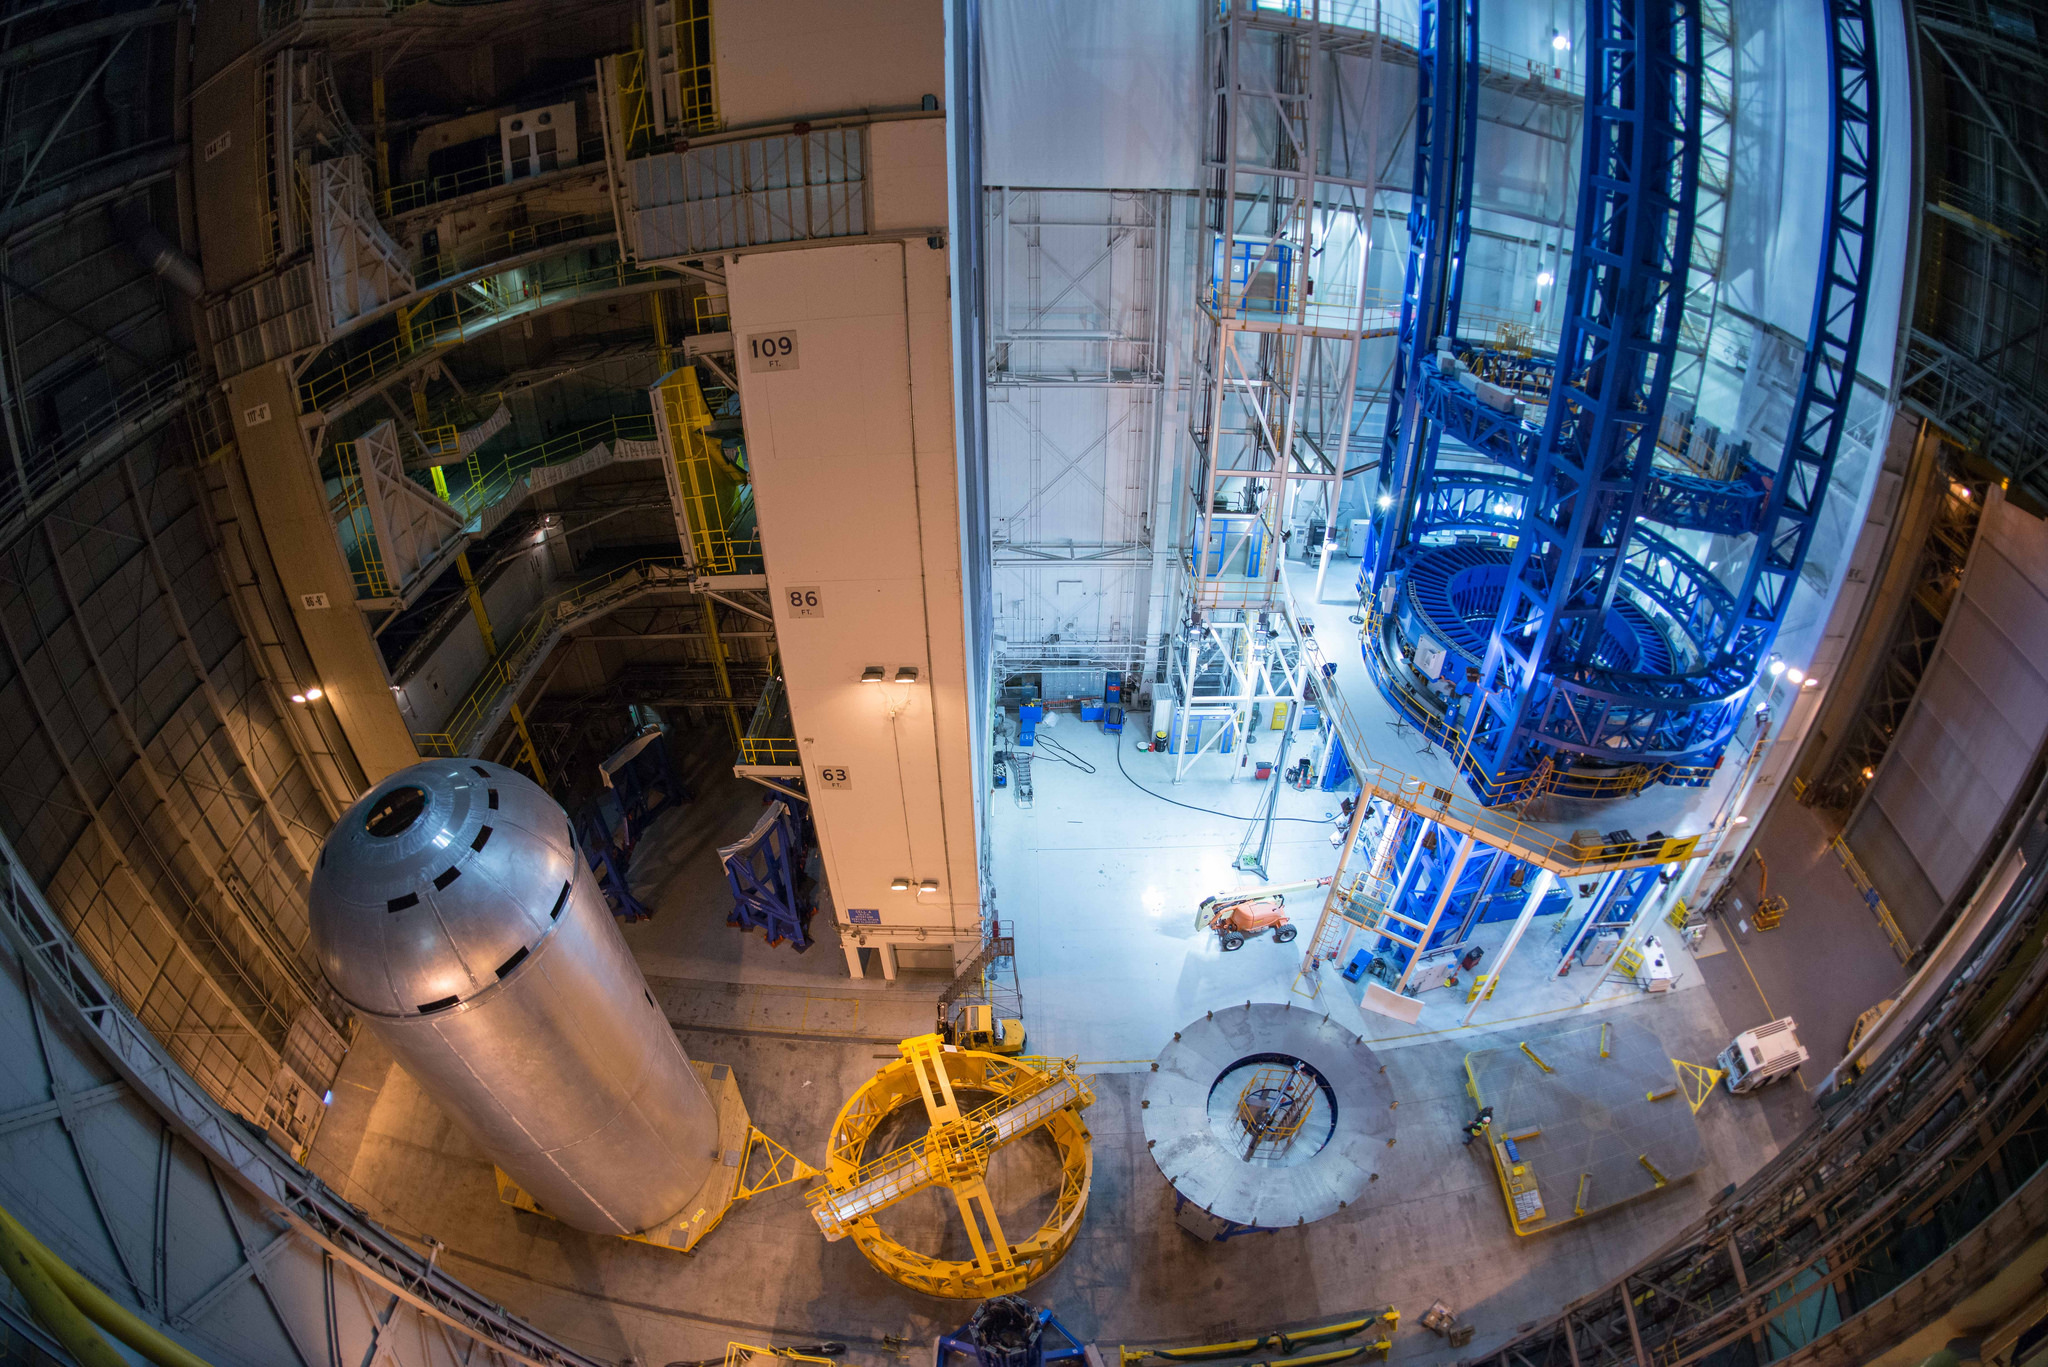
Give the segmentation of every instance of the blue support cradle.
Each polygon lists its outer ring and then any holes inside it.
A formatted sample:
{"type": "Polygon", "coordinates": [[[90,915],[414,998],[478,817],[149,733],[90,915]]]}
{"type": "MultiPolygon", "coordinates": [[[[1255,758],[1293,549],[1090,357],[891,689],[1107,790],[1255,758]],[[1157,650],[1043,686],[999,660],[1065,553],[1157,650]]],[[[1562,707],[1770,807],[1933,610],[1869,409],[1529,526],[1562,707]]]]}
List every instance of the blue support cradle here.
{"type": "Polygon", "coordinates": [[[718,853],[735,900],[727,924],[764,931],[771,946],[789,942],[798,953],[808,949],[812,943],[808,927],[813,910],[803,895],[805,848],[800,820],[785,801],[773,800],[745,838],[720,848],[718,853]]]}

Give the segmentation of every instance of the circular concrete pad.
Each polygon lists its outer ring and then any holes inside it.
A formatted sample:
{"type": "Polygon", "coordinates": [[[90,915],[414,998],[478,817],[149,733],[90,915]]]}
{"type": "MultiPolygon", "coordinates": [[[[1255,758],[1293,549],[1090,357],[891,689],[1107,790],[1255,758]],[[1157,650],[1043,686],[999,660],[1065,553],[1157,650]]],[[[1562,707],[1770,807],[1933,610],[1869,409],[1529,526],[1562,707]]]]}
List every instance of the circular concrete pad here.
{"type": "Polygon", "coordinates": [[[1186,1026],[1160,1056],[1144,1097],[1144,1128],[1153,1158],[1178,1195],[1217,1220],[1241,1227],[1278,1228],[1319,1220],[1360,1199],[1369,1184],[1374,1165],[1395,1131],[1391,1089],[1374,1054],[1360,1038],[1316,1012],[1279,1004],[1262,1003],[1221,1009],[1186,1026]],[[1320,1151],[1302,1161],[1281,1166],[1247,1163],[1220,1140],[1210,1122],[1210,1093],[1218,1078],[1239,1062],[1261,1054],[1297,1058],[1309,1064],[1326,1081],[1335,1104],[1334,1130],[1320,1151]]]}

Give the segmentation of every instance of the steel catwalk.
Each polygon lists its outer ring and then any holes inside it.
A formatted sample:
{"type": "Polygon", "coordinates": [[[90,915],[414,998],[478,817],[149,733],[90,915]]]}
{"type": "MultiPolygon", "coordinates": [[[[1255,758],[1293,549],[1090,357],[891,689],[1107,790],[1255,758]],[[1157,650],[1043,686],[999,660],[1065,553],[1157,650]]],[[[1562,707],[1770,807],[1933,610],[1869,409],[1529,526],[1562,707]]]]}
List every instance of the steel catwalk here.
{"type": "Polygon", "coordinates": [[[557,802],[533,782],[509,768],[462,759],[426,761],[390,776],[340,818],[323,846],[310,888],[311,928],[320,962],[330,983],[417,1081],[547,1213],[589,1233],[630,1234],[658,1225],[690,1200],[718,1160],[718,1114],[634,962],[557,802]]]}

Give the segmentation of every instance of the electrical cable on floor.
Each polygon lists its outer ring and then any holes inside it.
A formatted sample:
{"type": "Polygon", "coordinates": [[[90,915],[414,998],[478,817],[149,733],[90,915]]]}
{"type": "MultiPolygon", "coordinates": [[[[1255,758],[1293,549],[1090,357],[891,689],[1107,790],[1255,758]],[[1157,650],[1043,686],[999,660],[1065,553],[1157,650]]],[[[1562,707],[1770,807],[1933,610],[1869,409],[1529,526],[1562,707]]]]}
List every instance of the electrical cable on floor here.
{"type": "MultiPolygon", "coordinates": [[[[1155,799],[1183,809],[1236,821],[1248,821],[1261,819],[1258,813],[1248,814],[1234,814],[1196,806],[1167,797],[1143,786],[1125,770],[1122,759],[1122,744],[1120,736],[1115,749],[1119,771],[1133,787],[1155,799]]],[[[1331,824],[1328,819],[1279,817],[1275,816],[1274,821],[1317,825],[1326,828],[1331,824]]],[[[1277,777],[1271,781],[1281,781],[1277,777]]]]}
{"type": "Polygon", "coordinates": [[[1081,758],[1041,731],[1035,738],[1035,747],[1043,757],[1050,758],[1075,768],[1086,774],[1095,774],[1097,770],[1095,766],[1081,758]]]}

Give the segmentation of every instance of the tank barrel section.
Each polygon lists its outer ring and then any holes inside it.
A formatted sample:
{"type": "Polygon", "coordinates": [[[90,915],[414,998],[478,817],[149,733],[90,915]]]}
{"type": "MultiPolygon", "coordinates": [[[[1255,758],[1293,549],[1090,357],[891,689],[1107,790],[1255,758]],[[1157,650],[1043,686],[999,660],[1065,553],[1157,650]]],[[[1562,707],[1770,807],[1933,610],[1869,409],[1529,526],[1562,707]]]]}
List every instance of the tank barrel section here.
{"type": "Polygon", "coordinates": [[[310,920],[318,958],[331,985],[421,1086],[546,1213],[587,1232],[626,1236],[656,1227],[690,1201],[718,1161],[719,1113],[647,986],[577,846],[565,811],[541,788],[511,768],[461,759],[426,761],[388,777],[340,818],[323,845],[311,884],[310,920]]]}

